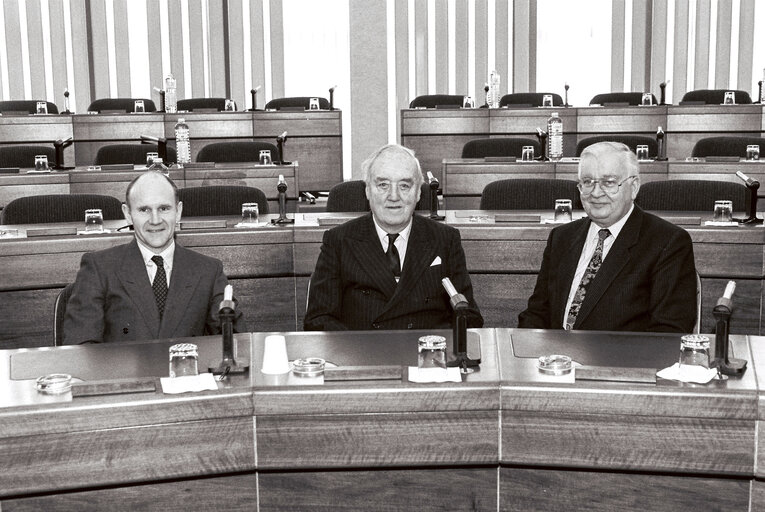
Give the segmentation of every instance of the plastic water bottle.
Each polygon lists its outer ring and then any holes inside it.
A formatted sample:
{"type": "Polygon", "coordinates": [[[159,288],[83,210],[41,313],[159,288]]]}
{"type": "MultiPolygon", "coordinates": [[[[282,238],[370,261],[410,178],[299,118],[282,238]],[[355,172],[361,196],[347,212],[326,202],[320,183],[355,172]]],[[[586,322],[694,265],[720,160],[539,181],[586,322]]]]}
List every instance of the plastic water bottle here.
{"type": "Polygon", "coordinates": [[[177,158],[177,163],[182,164],[189,163],[191,159],[190,138],[188,125],[186,123],[184,118],[179,118],[174,128],[175,134],[177,158]]]}
{"type": "Polygon", "coordinates": [[[490,108],[498,108],[500,100],[499,96],[500,82],[500,77],[499,73],[495,69],[490,73],[489,82],[489,91],[488,96],[487,103],[490,108]]]}
{"type": "Polygon", "coordinates": [[[155,156],[151,165],[147,170],[147,172],[160,172],[169,178],[169,171],[168,167],[164,164],[163,159],[155,156]]]}
{"type": "Polygon", "coordinates": [[[547,125],[548,137],[547,141],[548,147],[548,157],[552,160],[557,160],[561,158],[563,154],[563,123],[559,116],[558,112],[553,112],[548,120],[547,125]]]}
{"type": "Polygon", "coordinates": [[[175,113],[177,110],[177,103],[176,80],[172,74],[168,74],[165,80],[165,111],[168,113],[175,113]]]}

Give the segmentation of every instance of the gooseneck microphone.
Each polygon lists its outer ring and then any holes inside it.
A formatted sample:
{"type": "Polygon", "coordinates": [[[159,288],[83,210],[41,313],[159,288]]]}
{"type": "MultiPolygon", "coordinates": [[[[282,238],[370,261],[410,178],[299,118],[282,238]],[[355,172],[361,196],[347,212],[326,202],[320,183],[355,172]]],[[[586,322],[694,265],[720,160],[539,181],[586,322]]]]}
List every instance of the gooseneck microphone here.
{"type": "Polygon", "coordinates": [[[160,88],[155,86],[153,89],[155,91],[159,94],[160,100],[160,105],[159,112],[166,112],[166,106],[165,97],[166,93],[165,90],[161,89],[160,88]]]}
{"type": "Polygon", "coordinates": [[[444,220],[446,216],[442,216],[438,214],[438,190],[440,185],[439,182],[429,170],[427,175],[429,186],[429,190],[430,210],[431,212],[429,217],[434,220],[444,220]]]}
{"type": "Polygon", "coordinates": [[[749,199],[747,207],[747,216],[742,219],[732,219],[742,224],[758,224],[763,223],[763,219],[757,218],[757,211],[758,191],[760,184],[758,181],[748,176],[741,171],[737,171],[736,176],[744,182],[749,192],[749,199]]]}
{"type": "Polygon", "coordinates": [[[670,82],[672,80],[666,80],[666,82],[664,82],[660,83],[660,100],[659,104],[661,105],[665,105],[667,103],[665,102],[666,96],[666,87],[670,82]]]}
{"type": "Polygon", "coordinates": [[[657,154],[656,161],[666,161],[667,159],[666,155],[665,134],[661,126],[659,126],[656,133],[657,145],[657,154]]]}
{"type": "Polygon", "coordinates": [[[236,362],[237,352],[237,347],[233,339],[233,321],[235,317],[236,304],[233,299],[233,289],[231,285],[226,285],[224,292],[224,299],[220,302],[218,314],[222,333],[222,360],[219,366],[207,368],[210,373],[220,375],[219,380],[223,380],[228,374],[239,373],[243,373],[248,369],[248,365],[241,365],[236,362]]]}
{"type": "Polygon", "coordinates": [[[542,148],[542,153],[538,159],[538,160],[543,161],[549,161],[547,142],[548,133],[537,126],[536,130],[536,134],[542,148]]]}
{"type": "Polygon", "coordinates": [[[717,367],[719,373],[725,375],[741,375],[746,369],[747,361],[742,359],[729,358],[729,329],[730,319],[733,307],[732,297],[736,287],[736,281],[729,281],[725,289],[723,296],[718,299],[717,303],[713,310],[713,314],[716,320],[715,349],[715,357],[712,366],[717,367]]]}
{"type": "Polygon", "coordinates": [[[566,83],[564,85],[564,107],[570,107],[569,103],[568,102],[568,97],[569,85],[570,84],[566,83]]]}
{"type": "Polygon", "coordinates": [[[145,135],[141,135],[140,138],[142,144],[155,143],[157,144],[158,150],[157,148],[158,157],[162,159],[164,164],[168,166],[167,153],[167,139],[163,137],[157,137],[145,135]]]}
{"type": "Polygon", "coordinates": [[[470,309],[469,304],[465,296],[457,291],[450,279],[446,277],[442,279],[442,284],[450,298],[450,303],[454,311],[453,334],[453,352],[455,359],[447,362],[447,366],[460,368],[461,373],[472,373],[480,364],[480,359],[470,359],[467,353],[467,320],[470,309]]]}
{"type": "Polygon", "coordinates": [[[55,170],[70,170],[75,167],[68,167],[64,165],[64,149],[69,146],[73,143],[73,137],[69,137],[63,140],[59,139],[54,142],[55,158],[55,162],[53,168],[55,170]]]}
{"type": "Polygon", "coordinates": [[[334,110],[334,93],[335,89],[339,86],[335,85],[329,88],[329,96],[330,94],[329,103],[329,110],[333,111],[334,110]]]}
{"type": "Polygon", "coordinates": [[[288,187],[283,175],[280,174],[277,185],[279,210],[279,218],[270,220],[272,224],[291,224],[295,222],[294,219],[287,218],[286,213],[286,192],[288,187]]]}
{"type": "Polygon", "coordinates": [[[254,111],[257,110],[257,102],[256,97],[257,93],[261,87],[259,84],[258,86],[250,90],[251,98],[251,107],[250,111],[254,111]]]}
{"type": "Polygon", "coordinates": [[[70,94],[68,90],[68,88],[67,87],[64,91],[64,106],[65,110],[61,113],[64,114],[73,114],[70,110],[69,99],[70,94]]]}
{"type": "Polygon", "coordinates": [[[277,144],[278,162],[276,162],[280,165],[288,165],[292,163],[284,160],[284,144],[287,139],[287,131],[285,131],[277,137],[276,140],[277,144]]]}

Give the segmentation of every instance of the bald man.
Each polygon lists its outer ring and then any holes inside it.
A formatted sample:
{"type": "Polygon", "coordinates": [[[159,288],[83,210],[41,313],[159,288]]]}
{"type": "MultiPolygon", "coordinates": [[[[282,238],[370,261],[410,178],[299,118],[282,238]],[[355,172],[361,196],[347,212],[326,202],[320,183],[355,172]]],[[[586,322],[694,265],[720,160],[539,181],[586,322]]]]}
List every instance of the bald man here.
{"type": "MultiPolygon", "coordinates": [[[[218,310],[227,281],[221,261],[196,253],[175,243],[174,236],[176,224],[180,221],[183,205],[178,199],[177,186],[160,172],[145,172],[128,185],[123,212],[126,219],[134,227],[135,239],[130,243],[83,255],[71,297],[67,304],[64,326],[64,344],[77,344],[85,342],[107,342],[170,338],[217,334],[221,332],[218,310]]],[[[247,330],[238,310],[234,330],[240,332],[247,330]]]]}

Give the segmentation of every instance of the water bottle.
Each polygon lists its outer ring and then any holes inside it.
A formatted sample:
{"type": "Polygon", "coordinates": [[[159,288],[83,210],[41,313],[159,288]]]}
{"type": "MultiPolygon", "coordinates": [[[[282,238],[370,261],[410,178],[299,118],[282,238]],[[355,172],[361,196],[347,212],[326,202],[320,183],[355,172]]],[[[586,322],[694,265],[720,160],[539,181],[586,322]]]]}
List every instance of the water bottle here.
{"type": "Polygon", "coordinates": [[[163,158],[155,157],[151,165],[147,170],[147,172],[160,172],[169,178],[169,170],[167,166],[163,162],[163,158]]]}
{"type": "Polygon", "coordinates": [[[548,120],[547,125],[548,137],[547,141],[548,147],[548,156],[550,160],[557,160],[561,158],[563,154],[563,123],[559,116],[558,112],[553,112],[548,120]]]}
{"type": "Polygon", "coordinates": [[[490,73],[489,82],[489,91],[487,101],[488,106],[491,108],[498,108],[500,100],[499,94],[500,84],[500,77],[499,73],[495,69],[490,73]]]}
{"type": "Polygon", "coordinates": [[[175,125],[175,134],[177,158],[177,163],[181,164],[190,163],[191,157],[189,127],[186,123],[184,118],[179,118],[177,123],[175,125]]]}
{"type": "Polygon", "coordinates": [[[175,113],[177,110],[177,101],[176,84],[176,80],[172,74],[168,74],[165,80],[165,111],[168,113],[175,113]]]}

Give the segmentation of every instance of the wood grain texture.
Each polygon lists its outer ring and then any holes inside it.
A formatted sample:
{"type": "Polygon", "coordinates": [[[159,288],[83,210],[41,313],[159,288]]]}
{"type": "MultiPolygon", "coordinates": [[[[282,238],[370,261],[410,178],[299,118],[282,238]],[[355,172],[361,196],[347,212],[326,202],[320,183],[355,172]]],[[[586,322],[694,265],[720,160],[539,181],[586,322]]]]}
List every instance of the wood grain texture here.
{"type": "Polygon", "coordinates": [[[492,468],[446,468],[440,469],[383,470],[365,471],[309,472],[284,473],[280,472],[259,472],[259,511],[288,511],[301,510],[324,511],[405,511],[432,512],[473,510],[490,512],[497,510],[497,470],[492,468]]]}
{"type": "Polygon", "coordinates": [[[622,511],[651,512],[697,512],[701,510],[748,510],[750,480],[746,479],[718,479],[701,477],[577,471],[562,471],[501,467],[500,472],[499,511],[549,511],[553,510],[603,512],[622,511]]]}
{"type": "Polygon", "coordinates": [[[258,469],[365,467],[381,467],[415,465],[486,464],[498,462],[499,414],[495,411],[463,411],[438,413],[318,415],[256,416],[257,459],[258,469]]]}

